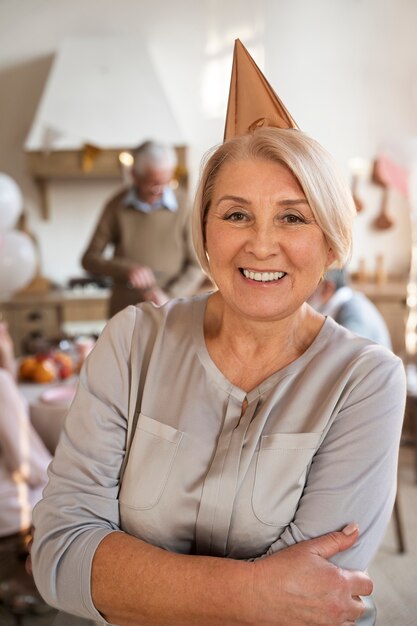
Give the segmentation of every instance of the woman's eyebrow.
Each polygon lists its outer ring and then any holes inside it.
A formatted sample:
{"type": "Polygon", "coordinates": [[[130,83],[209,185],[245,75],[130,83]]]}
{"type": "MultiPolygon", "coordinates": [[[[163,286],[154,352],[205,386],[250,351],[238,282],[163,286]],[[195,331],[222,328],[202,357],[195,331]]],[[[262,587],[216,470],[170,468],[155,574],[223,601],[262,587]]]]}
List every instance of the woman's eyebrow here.
{"type": "Polygon", "coordinates": [[[298,199],[285,199],[277,202],[278,205],[289,206],[296,206],[300,204],[308,205],[308,202],[306,198],[302,198],[298,199]]]}
{"type": "MultiPolygon", "coordinates": [[[[226,194],[218,199],[216,203],[216,206],[220,205],[222,202],[227,201],[237,202],[238,203],[248,205],[251,203],[248,199],[239,196],[226,194]]],[[[294,199],[285,199],[277,201],[277,205],[282,206],[296,206],[302,204],[308,206],[308,201],[304,198],[294,199]]]]}
{"type": "Polygon", "coordinates": [[[250,204],[250,201],[242,197],[233,195],[225,195],[221,197],[220,197],[216,203],[217,206],[223,202],[224,201],[231,201],[246,204],[246,205],[250,204]]]}

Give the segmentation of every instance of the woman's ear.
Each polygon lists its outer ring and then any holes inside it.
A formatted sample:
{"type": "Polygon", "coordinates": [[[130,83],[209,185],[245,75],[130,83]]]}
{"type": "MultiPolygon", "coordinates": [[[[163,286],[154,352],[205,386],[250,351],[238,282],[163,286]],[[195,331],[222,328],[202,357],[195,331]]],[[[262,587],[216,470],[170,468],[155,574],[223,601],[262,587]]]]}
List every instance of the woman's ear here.
{"type": "Polygon", "coordinates": [[[325,269],[326,270],[333,264],[336,259],[336,255],[332,248],[329,248],[327,253],[327,257],[325,269]]]}

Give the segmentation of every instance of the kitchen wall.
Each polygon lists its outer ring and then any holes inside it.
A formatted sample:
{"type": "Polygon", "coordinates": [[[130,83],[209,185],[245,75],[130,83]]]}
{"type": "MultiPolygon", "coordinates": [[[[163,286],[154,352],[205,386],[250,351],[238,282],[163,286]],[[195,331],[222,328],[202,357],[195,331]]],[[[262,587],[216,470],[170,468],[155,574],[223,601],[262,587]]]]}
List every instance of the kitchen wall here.
{"type": "MultiPolygon", "coordinates": [[[[301,127],[316,138],[333,153],[346,176],[351,177],[350,162],[356,157],[370,160],[387,139],[417,134],[417,41],[415,34],[417,3],[413,0],[179,0],[117,0],[0,0],[0,170],[14,177],[23,191],[30,226],[40,244],[42,273],[53,281],[64,283],[69,277],[83,275],[79,260],[104,201],[118,185],[114,182],[54,181],[47,187],[51,218],[46,221],[42,218],[38,191],[27,172],[23,149],[57,46],[65,38],[113,35],[137,35],[145,42],[178,120],[184,130],[189,146],[189,163],[192,188],[197,178],[201,156],[209,147],[221,141],[232,58],[233,41],[237,36],[245,43],[301,127]]],[[[364,175],[357,190],[365,205],[355,224],[354,251],[350,269],[355,270],[363,257],[369,270],[373,272],[376,254],[384,254],[387,271],[394,275],[407,273],[410,250],[410,224],[408,203],[396,191],[390,193],[389,208],[394,224],[389,230],[379,231],[372,226],[381,202],[381,191],[364,175]]]]}

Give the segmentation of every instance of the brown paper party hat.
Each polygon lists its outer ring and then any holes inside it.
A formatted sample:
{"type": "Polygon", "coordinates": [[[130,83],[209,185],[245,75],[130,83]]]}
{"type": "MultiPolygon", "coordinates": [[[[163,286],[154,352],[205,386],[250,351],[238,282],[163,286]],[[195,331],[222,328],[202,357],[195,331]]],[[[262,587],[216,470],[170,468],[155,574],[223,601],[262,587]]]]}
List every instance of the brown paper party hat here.
{"type": "Polygon", "coordinates": [[[242,43],[238,38],[235,42],[232,72],[224,136],[224,141],[249,132],[255,128],[262,126],[284,128],[299,128],[242,43]]]}

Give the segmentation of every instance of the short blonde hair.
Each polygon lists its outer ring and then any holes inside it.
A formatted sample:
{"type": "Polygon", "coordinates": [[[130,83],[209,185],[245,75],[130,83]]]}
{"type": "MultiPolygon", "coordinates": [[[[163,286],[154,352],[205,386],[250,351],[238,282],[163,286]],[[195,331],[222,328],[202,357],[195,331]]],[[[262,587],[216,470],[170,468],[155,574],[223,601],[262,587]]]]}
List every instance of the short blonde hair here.
{"type": "Polygon", "coordinates": [[[356,211],[351,192],[330,154],[317,142],[301,131],[292,129],[260,128],[249,134],[234,138],[215,148],[213,152],[207,155],[196,194],[193,213],[193,236],[195,249],[203,270],[210,275],[205,243],[206,221],[218,175],[225,162],[262,159],[286,165],[297,179],[305,195],[316,220],[324,234],[335,255],[333,266],[343,267],[351,255],[352,226],[356,211]]]}

